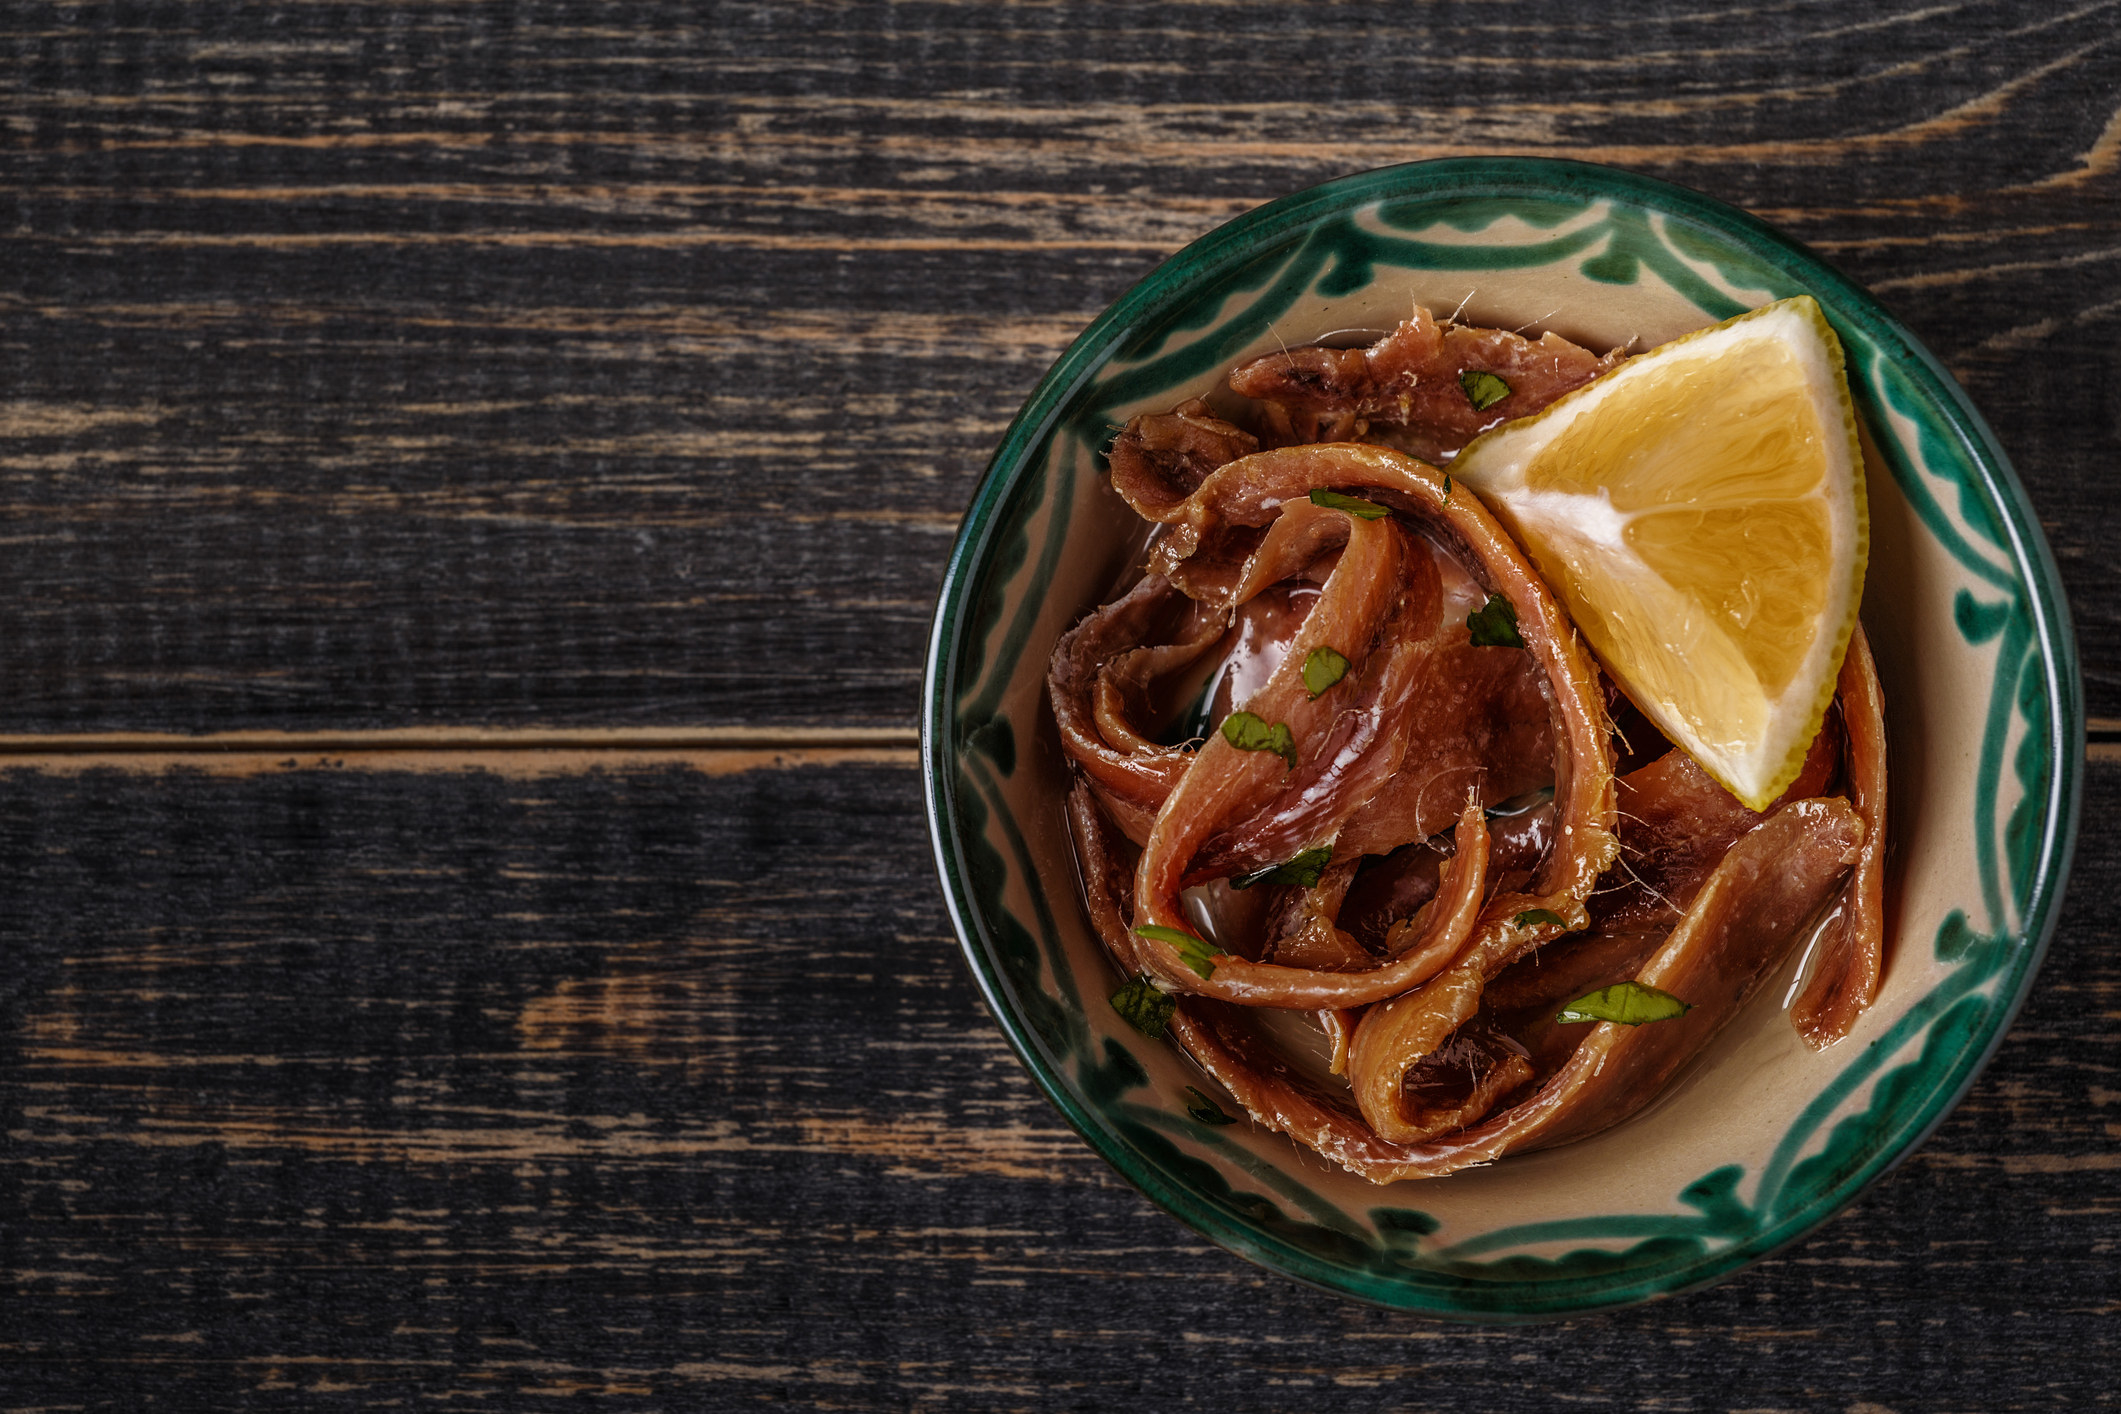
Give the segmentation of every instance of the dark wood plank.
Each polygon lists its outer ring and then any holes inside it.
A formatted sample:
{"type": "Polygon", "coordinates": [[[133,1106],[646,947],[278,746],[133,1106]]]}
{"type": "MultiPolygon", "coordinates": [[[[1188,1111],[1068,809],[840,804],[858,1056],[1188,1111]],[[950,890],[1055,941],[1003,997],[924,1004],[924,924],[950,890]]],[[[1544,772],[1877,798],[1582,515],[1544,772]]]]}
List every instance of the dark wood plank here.
{"type": "Polygon", "coordinates": [[[684,6],[287,4],[12,6],[0,20],[8,258],[0,268],[0,515],[17,593],[0,605],[0,731],[380,727],[418,722],[896,724],[912,720],[922,633],[952,526],[1004,424],[1044,367],[1098,309],[1185,240],[1260,202],[1341,172],[1434,155],[1523,151],[1608,161],[1689,183],[1772,218],[1874,287],[1966,381],[2031,483],[2075,597],[2096,713],[2121,716],[2121,601],[2104,473],[2121,455],[2113,268],[2121,253],[2121,55],[2112,3],[2039,11],[2001,2],[1635,7],[1620,21],[1544,0],[1423,6],[684,6]]]}
{"type": "Polygon", "coordinates": [[[1787,1409],[2039,1410],[2110,1402],[2121,1286],[2112,1252],[2121,1206],[2113,1141],[2121,971],[2113,913],[2121,764],[2094,766],[2076,889],[2030,1004],[1970,1097],[1911,1161],[1810,1239],[1720,1287],[1643,1309],[1538,1327],[1457,1329],[1359,1307],[1259,1272],[1204,1243],[1114,1178],[1040,1100],[975,999],[934,893],[911,765],[899,758],[771,763],[696,755],[600,772],[496,755],[489,770],[380,770],[355,755],[339,766],[234,757],[205,770],[42,767],[0,775],[0,1316],[0,1382],[9,1408],[334,1410],[449,1398],[519,1409],[567,1395],[619,1410],[796,1402],[839,1408],[1787,1409]]]}

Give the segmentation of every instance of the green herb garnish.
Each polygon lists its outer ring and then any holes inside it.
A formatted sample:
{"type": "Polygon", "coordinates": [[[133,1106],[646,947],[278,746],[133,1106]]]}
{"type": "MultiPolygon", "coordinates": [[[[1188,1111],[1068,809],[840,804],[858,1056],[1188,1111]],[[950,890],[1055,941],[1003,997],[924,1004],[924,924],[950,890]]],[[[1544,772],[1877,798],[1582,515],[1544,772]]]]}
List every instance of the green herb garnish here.
{"type": "Polygon", "coordinates": [[[1518,913],[1513,920],[1514,926],[1521,928],[1543,924],[1567,927],[1567,920],[1553,911],[1543,908],[1535,908],[1518,913]]]}
{"type": "Polygon", "coordinates": [[[1453,487],[1453,480],[1446,471],[1443,475],[1441,499],[1448,501],[1453,487]]]}
{"type": "Polygon", "coordinates": [[[1390,515],[1388,508],[1368,500],[1324,489],[1314,489],[1308,495],[1313,504],[1346,512],[1364,520],[1375,520],[1390,515]]]}
{"type": "Polygon", "coordinates": [[[1193,1098],[1187,1104],[1188,1113],[1196,1120],[1204,1124],[1222,1126],[1234,1123],[1236,1119],[1222,1110],[1215,1101],[1196,1087],[1187,1086],[1187,1094],[1193,1098]]]}
{"type": "Polygon", "coordinates": [[[1630,1026],[1679,1018],[1691,1009],[1691,1005],[1660,989],[1632,981],[1625,981],[1607,987],[1571,1002],[1554,1017],[1558,1023],[1577,1023],[1607,1021],[1630,1026]]]}
{"type": "Polygon", "coordinates": [[[1269,723],[1249,711],[1237,711],[1226,718],[1221,727],[1221,733],[1227,742],[1238,749],[1248,751],[1266,751],[1280,756],[1291,770],[1297,765],[1297,753],[1291,731],[1285,723],[1269,723]]]}
{"type": "Polygon", "coordinates": [[[1333,648],[1322,646],[1312,650],[1306,658],[1302,667],[1301,674],[1311,699],[1315,699],[1345,676],[1350,666],[1349,660],[1333,648]]]}
{"type": "Polygon", "coordinates": [[[1460,373],[1459,380],[1462,389],[1476,411],[1483,411],[1508,397],[1512,391],[1507,382],[1494,373],[1486,371],[1467,370],[1460,373]]]}
{"type": "Polygon", "coordinates": [[[1177,999],[1161,991],[1144,975],[1132,979],[1108,999],[1113,1009],[1137,1031],[1152,1040],[1162,1038],[1176,1009],[1177,999]]]}
{"type": "Polygon", "coordinates": [[[1525,645],[1518,631],[1518,619],[1515,607],[1504,596],[1491,594],[1483,607],[1468,614],[1466,621],[1472,646],[1504,646],[1521,648],[1525,645]]]}
{"type": "Polygon", "coordinates": [[[1229,882],[1232,888],[1243,890],[1262,884],[1285,885],[1308,889],[1316,886],[1332,856],[1330,845],[1305,850],[1286,862],[1232,877],[1229,882]]]}
{"type": "Polygon", "coordinates": [[[1220,951],[1196,936],[1178,929],[1157,925],[1137,926],[1133,931],[1140,936],[1169,944],[1178,952],[1182,962],[1204,980],[1210,979],[1217,967],[1213,959],[1220,951]]]}

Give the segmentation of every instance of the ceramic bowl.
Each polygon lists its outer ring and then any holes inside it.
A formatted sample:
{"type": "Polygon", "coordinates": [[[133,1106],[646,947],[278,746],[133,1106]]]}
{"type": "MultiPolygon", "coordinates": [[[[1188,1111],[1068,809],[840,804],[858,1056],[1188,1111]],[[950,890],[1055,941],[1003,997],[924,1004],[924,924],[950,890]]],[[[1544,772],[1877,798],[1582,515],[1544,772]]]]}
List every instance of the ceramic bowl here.
{"type": "Polygon", "coordinates": [[[1699,194],[1607,168],[1496,158],[1412,164],[1338,180],[1262,207],[1183,249],[1097,319],[1045,377],[1009,430],[966,515],[944,578],[927,667],[922,747],[934,850],[963,950],[994,1014],[1044,1092],[1094,1148],[1153,1200],[1230,1251],[1295,1278],[1385,1305],[1477,1320],[1570,1314],[1673,1293],[1726,1275],[1814,1228],[1910,1151],[1957,1101],[2003,1034],[2032,979],[2052,927],[2073,841],[2081,762],[2081,688],[2059,580],[2024,491],[1979,415],[1932,355],[1853,283],[1762,223],[1699,194]],[[1779,976],[1650,1109],[1596,1138],[1432,1180],[1375,1186],[1252,1122],[1209,1128],[1188,1115],[1186,1089],[1203,1076],[1176,1047],[1140,1037],[1106,1003],[1119,981],[1085,918],[1061,807],[1068,777],[1042,687],[1054,641],[1138,565],[1142,526],[1105,483],[1100,447],[1127,417],[1207,392],[1236,361],[1345,330],[1389,328],[1416,303],[1474,324],[1560,333],[1593,349],[1643,348],[1796,292],[1817,297],[1843,340],[1852,390],[1870,441],[1871,558],[1862,615],[1885,687],[1890,748],[1889,958],[1879,999],[1848,1038],[1817,1054],[1804,1047],[1780,1009],[1793,977],[1779,976]]]}

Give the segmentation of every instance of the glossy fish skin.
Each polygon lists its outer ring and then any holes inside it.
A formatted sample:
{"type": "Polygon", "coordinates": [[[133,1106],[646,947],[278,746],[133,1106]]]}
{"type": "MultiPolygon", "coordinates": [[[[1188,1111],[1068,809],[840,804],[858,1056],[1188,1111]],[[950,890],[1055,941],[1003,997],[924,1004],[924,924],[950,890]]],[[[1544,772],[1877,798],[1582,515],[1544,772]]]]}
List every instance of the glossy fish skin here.
{"type": "Polygon", "coordinates": [[[1792,786],[1763,812],[1750,811],[1682,751],[1673,748],[1653,762],[1617,778],[1618,806],[1624,825],[1614,879],[1596,896],[1591,915],[1601,927],[1674,924],[1730,847],[1777,808],[1794,800],[1827,795],[1842,770],[1844,740],[1839,713],[1832,711],[1792,786]]]}
{"type": "Polygon", "coordinates": [[[1162,519],[1161,512],[1182,504],[1214,470],[1259,448],[1258,438],[1212,415],[1205,402],[1195,399],[1166,414],[1136,417],[1116,440],[1107,458],[1112,484],[1140,514],[1151,521],[1162,519]]]}
{"type": "Polygon", "coordinates": [[[1887,762],[1883,692],[1860,624],[1853,635],[1838,688],[1847,734],[1847,784],[1851,804],[1866,828],[1863,845],[1847,890],[1821,940],[1810,980],[1791,1008],[1791,1021],[1808,1044],[1819,1050],[1844,1038],[1878,995],[1885,963],[1884,865],[1887,834],[1887,762]]]}
{"type": "Polygon", "coordinates": [[[1631,1027],[1606,1022],[1575,1028],[1589,1033],[1533,1098],[1461,1137],[1468,1146],[1506,1151],[1548,1147],[1596,1132],[1628,1117],[1657,1094],[1674,1073],[1724,1027],[1836,895],[1858,859],[1867,832],[1857,812],[1843,799],[1792,801],[1732,845],[1682,920],[1632,979],[1685,999],[1693,1008],[1679,1019],[1631,1027]]]}
{"type": "MultiPolygon", "coordinates": [[[[1379,1183],[1440,1176],[1518,1152],[1551,1147],[1604,1130],[1634,1114],[1727,1025],[1841,885],[1858,856],[1864,828],[1847,801],[1832,799],[1793,802],[1759,825],[1728,853],[1682,922],[1635,966],[1634,979],[1699,1001],[1679,1020],[1631,1027],[1608,1023],[1574,1027],[1559,1053],[1541,1035],[1513,1035],[1497,1020],[1488,1031],[1516,1043],[1530,1060],[1515,1071],[1521,1085],[1538,1082],[1526,1097],[1479,1122],[1403,1143],[1387,1138],[1342,1099],[1312,1084],[1245,1025],[1240,1008],[1183,1000],[1174,1026],[1183,1045],[1260,1123],[1291,1136],[1352,1171],[1379,1183]]],[[[1478,1093],[1464,1109],[1484,1111],[1494,1095],[1478,1093]]]]}
{"type": "Polygon", "coordinates": [[[1261,401],[1270,444],[1363,438],[1385,442],[1426,460],[1443,462],[1481,432],[1510,419],[1528,415],[1618,365],[1625,354],[1595,355],[1551,332],[1534,341],[1511,332],[1437,321],[1420,309],[1375,345],[1358,349],[1299,348],[1264,355],[1232,370],[1228,382],[1237,393],[1261,401]],[[1477,409],[1459,379],[1470,371],[1497,374],[1509,388],[1507,397],[1477,409]]]}
{"type": "MultiPolygon", "coordinates": [[[[1483,504],[1468,491],[1447,489],[1442,472],[1389,449],[1356,443],[1281,448],[1238,459],[1209,476],[1184,505],[1167,511],[1168,537],[1155,548],[1152,565],[1180,563],[1232,527],[1264,526],[1316,489],[1334,489],[1391,506],[1472,574],[1487,592],[1501,594],[1511,603],[1553,725],[1551,766],[1560,813],[1556,844],[1531,891],[1550,900],[1540,904],[1570,917],[1614,855],[1611,749],[1596,668],[1546,586],[1483,504]]],[[[1455,792],[1428,818],[1365,825],[1357,837],[1367,854],[1423,837],[1446,824],[1456,809],[1455,792]]],[[[1513,654],[1513,649],[1474,649],[1474,655],[1513,654]]]]}
{"type": "Polygon", "coordinates": [[[1131,838],[1146,840],[1156,814],[1192,762],[1184,749],[1150,744],[1132,724],[1114,728],[1114,691],[1106,687],[1139,653],[1162,653],[1188,663],[1213,647],[1225,631],[1219,621],[1200,622],[1196,606],[1161,577],[1152,575],[1137,583],[1127,594],[1096,611],[1059,640],[1049,666],[1048,698],[1066,752],[1077,771],[1088,778],[1131,838]],[[1159,625],[1177,624],[1178,642],[1150,647],[1159,625]]]}
{"type": "MultiPolygon", "coordinates": [[[[1329,840],[1396,764],[1403,741],[1398,719],[1427,654],[1427,642],[1411,630],[1434,619],[1434,574],[1423,556],[1409,563],[1406,537],[1395,527],[1334,512],[1344,523],[1347,543],[1315,606],[1279,669],[1245,708],[1292,730],[1299,758],[1292,769],[1271,752],[1241,751],[1219,735],[1208,740],[1159,813],[1143,851],[1135,883],[1136,926],[1189,927],[1177,895],[1203,873],[1222,876],[1286,859],[1318,840],[1329,840]],[[1314,700],[1300,679],[1300,656],[1321,642],[1359,645],[1361,662],[1348,679],[1314,700]],[[1203,869],[1197,862],[1220,842],[1223,863],[1203,869]]],[[[1146,972],[1174,990],[1251,1004],[1308,1008],[1357,1005],[1404,989],[1406,966],[1394,961],[1363,972],[1284,966],[1226,954],[1204,978],[1166,944],[1138,947],[1146,972]]]]}
{"type": "MultiPolygon", "coordinates": [[[[1610,749],[1595,670],[1546,588],[1476,497],[1447,488],[1440,473],[1388,448],[1336,444],[1282,449],[1246,456],[1208,476],[1183,506],[1164,511],[1171,532],[1152,564],[1179,563],[1231,526],[1267,525],[1286,512],[1313,515],[1309,492],[1328,488],[1383,501],[1455,552],[1491,593],[1502,593],[1517,609],[1524,648],[1476,650],[1534,664],[1552,728],[1552,756],[1538,768],[1551,773],[1561,811],[1556,843],[1527,893],[1493,900],[1467,944],[1485,972],[1551,934],[1510,928],[1497,918],[1540,907],[1581,925],[1583,899],[1614,854],[1610,749]]],[[[1430,655],[1441,644],[1409,636],[1374,648],[1394,664],[1392,698],[1380,711],[1393,725],[1375,732],[1366,748],[1376,763],[1358,774],[1372,787],[1331,818],[1313,817],[1308,832],[1276,822],[1265,793],[1276,781],[1273,765],[1210,740],[1184,783],[1168,798],[1141,865],[1136,897],[1146,923],[1185,928],[1176,897],[1214,833],[1250,812],[1278,826],[1264,863],[1343,832],[1360,841],[1350,852],[1378,852],[1430,835],[1447,821],[1393,806],[1383,782],[1402,779],[1417,648],[1430,655]]],[[[1397,544],[1401,564],[1420,567],[1424,583],[1433,580],[1434,552],[1406,542],[1396,523],[1330,511],[1344,519],[1348,540],[1313,616],[1342,612],[1327,604],[1366,602],[1333,587],[1345,576],[1377,574],[1385,560],[1368,548],[1352,563],[1357,546],[1397,544]]],[[[1283,678],[1246,709],[1291,725],[1303,753],[1320,717],[1293,667],[1312,641],[1359,645],[1365,665],[1373,645],[1367,619],[1348,627],[1300,632],[1283,678]]],[[[1263,1004],[1296,1005],[1282,978],[1270,986],[1246,967],[1202,978],[1166,948],[1145,950],[1147,968],[1175,990],[1263,1004]]],[[[1350,1005],[1345,978],[1326,997],[1312,989],[1317,1005],[1350,1005]]],[[[1463,784],[1428,793],[1433,807],[1462,798],[1463,784]]],[[[1299,772],[1317,769],[1319,746],[1299,759],[1299,772]]],[[[1393,993],[1420,979],[1391,970],[1393,993]]],[[[1489,730],[1485,715],[1467,714],[1477,736],[1489,730]]],[[[1450,637],[1463,641],[1463,624],[1453,624],[1450,637]]]]}
{"type": "Polygon", "coordinates": [[[1063,638],[1048,681],[1064,745],[1080,776],[1067,807],[1091,921],[1118,966],[1178,995],[1170,1033],[1256,1119],[1377,1183],[1437,1175],[1592,1134],[1633,1114],[1728,1022],[1799,935],[1815,935],[1820,956],[1791,1020],[1814,1047],[1842,1037],[1876,993],[1883,965],[1884,733],[1877,679],[1858,628],[1833,711],[1790,791],[1763,813],[1747,810],[1650,729],[1617,779],[1606,685],[1546,585],[1475,495],[1379,439],[1447,455],[1491,421],[1528,412],[1613,365],[1565,342],[1434,324],[1422,315],[1370,349],[1270,355],[1231,374],[1236,391],[1283,399],[1254,407],[1251,432],[1198,402],[1129,423],[1111,449],[1112,487],[1155,526],[1146,579],[1063,638]],[[1241,708],[1286,731],[1294,762],[1211,735],[1196,753],[1166,745],[1172,683],[1202,681],[1211,722],[1241,708]],[[1693,1004],[1682,1017],[1637,1026],[1556,1024],[1561,1004],[1624,979],[1662,988],[1693,1004]],[[1259,1020],[1275,1008],[1314,1017],[1331,1070],[1296,1064],[1259,1020]],[[1447,364],[1501,371],[1512,392],[1485,418],[1453,383],[1443,400],[1433,375],[1447,364]],[[1475,646],[1465,618],[1497,594],[1514,608],[1522,647],[1475,646]],[[1224,883],[1330,844],[1318,878],[1233,892],[1224,883]],[[1134,930],[1141,925],[1209,935],[1211,966],[1134,930]],[[1347,659],[1345,675],[1312,694],[1300,669],[1319,646],[1347,659]],[[1490,822],[1481,809],[1518,796],[1535,802],[1490,822]],[[1385,507],[1379,519],[1313,490],[1385,507]]]}

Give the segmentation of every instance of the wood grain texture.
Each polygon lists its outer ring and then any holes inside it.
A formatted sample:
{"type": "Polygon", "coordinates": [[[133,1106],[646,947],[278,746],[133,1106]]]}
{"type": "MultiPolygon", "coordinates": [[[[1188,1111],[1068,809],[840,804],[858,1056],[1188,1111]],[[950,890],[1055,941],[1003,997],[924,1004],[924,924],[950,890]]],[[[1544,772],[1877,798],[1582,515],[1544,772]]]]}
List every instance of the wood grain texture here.
{"type": "Polygon", "coordinates": [[[1631,6],[1621,18],[1547,0],[1374,4],[726,4],[340,0],[23,4],[0,8],[0,598],[0,1410],[609,1408],[1549,1410],[2033,1410],[2111,1406],[2121,1300],[2121,978],[2112,913],[2121,782],[2121,601],[2108,470],[2121,459],[2121,0],[2034,9],[1994,0],[1631,6]],[[1712,1290],[1636,1311],[1524,1329],[1438,1327],[1292,1286],[1208,1246],[1113,1177],[1040,1098],[974,996],[933,884],[909,742],[926,617],[956,521],[1012,411],[1095,312],[1189,239],[1263,202],[1346,171],[1425,157],[1503,151],[1605,160],[1694,186],[1773,220],[1875,290],[1966,383],[2028,481],[2071,589],[2099,731],[2075,886],[2047,968],[1990,1070],[1914,1158],[1806,1242],[1712,1290]]]}
{"type": "Polygon", "coordinates": [[[12,5],[0,18],[0,189],[8,230],[0,287],[0,516],[18,593],[0,605],[0,732],[380,728],[413,724],[904,724],[913,717],[922,634],[951,532],[992,446],[1041,371],[1101,307],[1183,242],[1264,201],[1349,170],[1438,155],[1519,152],[1604,160],[1690,184],[1770,218],[1875,289],[1971,388],[2034,492],[2073,596],[2094,711],[2121,714],[2121,593],[2105,472],[2120,457],[2121,11],[2112,0],[2037,10],[1999,2],[1632,7],[1622,23],[1542,0],[1401,6],[968,4],[822,5],[285,4],[12,5]]]}
{"type": "Polygon", "coordinates": [[[1527,1328],[1453,1328],[1357,1306],[1265,1274],[1206,1244],[1118,1181],[1040,1098],[975,998],[932,885],[912,768],[844,763],[708,773],[675,765],[524,778],[485,770],[268,769],[237,777],[185,771],[0,774],[0,1104],[0,1383],[8,1409],[354,1409],[414,1401],[521,1410],[568,1397],[609,1409],[730,1408],[781,1402],[847,1409],[1329,1408],[1337,1410],[2033,1410],[2108,1406],[2121,1296],[2117,937],[2112,914],[2121,769],[2094,770],[2077,888],[2031,1001],[1966,1101],[1904,1166],[1804,1243],[1712,1290],[1627,1312],[1527,1328]]]}

